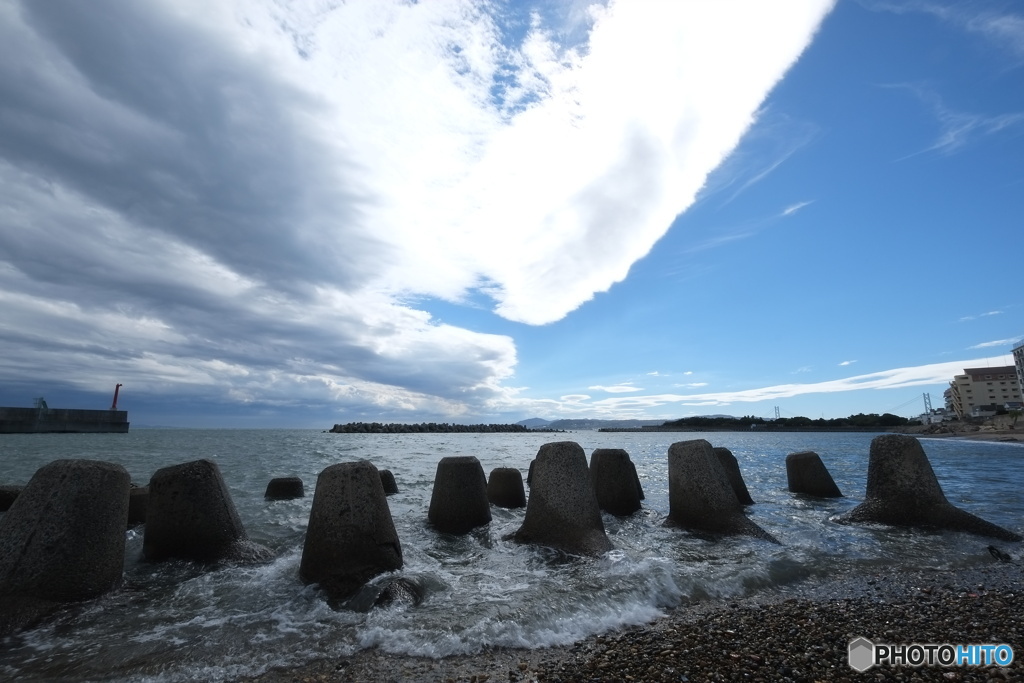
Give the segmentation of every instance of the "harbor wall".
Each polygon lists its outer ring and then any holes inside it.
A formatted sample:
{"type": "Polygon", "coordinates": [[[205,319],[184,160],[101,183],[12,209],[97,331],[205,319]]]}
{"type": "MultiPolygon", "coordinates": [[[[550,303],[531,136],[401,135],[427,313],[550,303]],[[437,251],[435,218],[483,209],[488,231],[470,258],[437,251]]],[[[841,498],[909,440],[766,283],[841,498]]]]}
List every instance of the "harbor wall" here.
{"type": "Polygon", "coordinates": [[[126,411],[105,410],[55,409],[0,407],[0,433],[39,433],[62,432],[113,433],[126,433],[130,430],[126,411]]]}

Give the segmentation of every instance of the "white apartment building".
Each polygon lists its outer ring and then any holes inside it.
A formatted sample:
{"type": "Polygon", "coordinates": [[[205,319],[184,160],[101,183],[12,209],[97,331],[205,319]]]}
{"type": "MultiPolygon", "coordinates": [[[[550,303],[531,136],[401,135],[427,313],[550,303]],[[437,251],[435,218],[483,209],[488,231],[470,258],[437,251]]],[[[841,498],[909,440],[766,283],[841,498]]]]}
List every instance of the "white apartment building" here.
{"type": "Polygon", "coordinates": [[[1015,366],[984,368],[966,368],[964,374],[956,375],[944,395],[948,407],[961,419],[966,417],[979,416],[985,412],[984,407],[991,406],[1003,407],[1006,403],[1020,402],[1022,397],[1021,386],[1018,380],[1018,372],[1015,366]]]}
{"type": "Polygon", "coordinates": [[[1015,365],[1019,391],[1024,395],[1024,338],[1013,347],[1012,353],[1015,365]]]}

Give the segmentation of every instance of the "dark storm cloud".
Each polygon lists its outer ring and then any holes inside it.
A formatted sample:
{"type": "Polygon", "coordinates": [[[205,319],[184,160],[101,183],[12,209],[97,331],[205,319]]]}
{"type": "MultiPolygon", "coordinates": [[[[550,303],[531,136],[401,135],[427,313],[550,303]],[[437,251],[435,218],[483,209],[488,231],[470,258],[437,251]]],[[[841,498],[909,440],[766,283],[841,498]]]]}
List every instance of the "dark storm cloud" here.
{"type": "Polygon", "coordinates": [[[349,287],[372,270],[371,249],[378,259],[381,246],[352,224],[359,203],[343,186],[337,158],[323,152],[324,142],[300,130],[295,112],[320,106],[309,95],[274,77],[274,64],[258,64],[259,56],[240,54],[156,5],[118,2],[58,2],[29,2],[19,5],[23,25],[6,26],[0,63],[0,152],[12,163],[72,189],[140,226],[165,232],[233,267],[288,289],[311,277],[349,287]]]}

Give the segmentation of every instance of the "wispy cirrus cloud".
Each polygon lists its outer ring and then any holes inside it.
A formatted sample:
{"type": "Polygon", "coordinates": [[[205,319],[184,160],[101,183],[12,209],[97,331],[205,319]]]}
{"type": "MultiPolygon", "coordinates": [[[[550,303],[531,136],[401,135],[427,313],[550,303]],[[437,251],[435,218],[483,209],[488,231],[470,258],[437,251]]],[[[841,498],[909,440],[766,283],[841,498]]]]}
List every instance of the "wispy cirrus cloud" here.
{"type": "Polygon", "coordinates": [[[951,154],[984,138],[1024,126],[1024,111],[995,114],[987,114],[962,111],[949,106],[941,96],[928,87],[920,84],[893,84],[882,87],[899,88],[909,90],[929,108],[939,128],[939,133],[933,142],[924,148],[896,159],[900,161],[931,152],[942,154],[951,154]]]}
{"type": "Polygon", "coordinates": [[[969,350],[1000,347],[1005,346],[1010,346],[1020,341],[1020,338],[1012,338],[1010,339],[1005,339],[986,342],[981,343],[968,347],[969,350]]]}
{"type": "Polygon", "coordinates": [[[847,361],[843,361],[838,364],[840,367],[847,366],[851,365],[857,362],[856,360],[845,360],[847,361]]]}
{"type": "Polygon", "coordinates": [[[791,205],[787,207],[782,211],[780,215],[784,217],[789,216],[794,214],[800,210],[814,203],[811,199],[810,201],[804,201],[791,205]]]}
{"type": "Polygon", "coordinates": [[[984,4],[976,2],[942,3],[925,0],[908,0],[898,3],[873,0],[863,0],[861,4],[872,10],[902,14],[911,12],[929,14],[959,29],[981,37],[1004,52],[1020,60],[1024,60],[1024,14],[1012,11],[1012,5],[1002,4],[984,4]]]}
{"type": "Polygon", "coordinates": [[[617,385],[605,386],[597,385],[588,387],[588,389],[595,391],[602,391],[608,393],[625,393],[643,391],[643,389],[632,385],[631,383],[622,383],[617,385]]]}
{"type": "Polygon", "coordinates": [[[1004,312],[1000,310],[993,310],[981,314],[965,316],[960,318],[958,322],[964,322],[971,321],[982,318],[992,316],[1000,315],[1004,312]]]}

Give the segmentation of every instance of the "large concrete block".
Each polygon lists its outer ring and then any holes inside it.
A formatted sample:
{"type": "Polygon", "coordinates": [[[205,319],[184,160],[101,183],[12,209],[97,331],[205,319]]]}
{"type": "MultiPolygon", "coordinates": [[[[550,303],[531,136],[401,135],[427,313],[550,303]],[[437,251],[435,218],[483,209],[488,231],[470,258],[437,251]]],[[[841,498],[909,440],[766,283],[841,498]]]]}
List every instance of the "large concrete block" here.
{"type": "Polygon", "coordinates": [[[776,539],[744,515],[742,506],[717,455],[708,441],[702,439],[673,443],[668,451],[669,473],[669,498],[670,508],[668,524],[699,531],[723,534],[738,534],[754,536],[777,543],[776,539]]]}
{"type": "Polygon", "coordinates": [[[752,505],[754,502],[749,493],[739,467],[737,459],[729,449],[724,447],[714,447],[713,449],[728,478],[730,484],[736,494],[737,498],[742,505],[752,505]]]}
{"type": "Polygon", "coordinates": [[[608,551],[613,547],[606,534],[583,449],[576,442],[545,443],[540,449],[534,463],[533,481],[523,524],[512,537],[518,542],[549,546],[572,554],[595,555],[608,551]]]}
{"type": "Polygon", "coordinates": [[[628,452],[622,449],[594,449],[590,459],[590,471],[595,493],[600,509],[618,516],[630,515],[641,508],[641,495],[642,491],[635,467],[630,458],[628,452]]]}
{"type": "Polygon", "coordinates": [[[179,559],[203,562],[214,562],[222,560],[259,562],[270,559],[272,555],[269,549],[249,541],[218,466],[210,460],[199,460],[160,469],[151,476],[143,546],[144,558],[149,561],[179,559]]]}
{"type": "Polygon", "coordinates": [[[865,500],[848,514],[837,518],[840,523],[871,522],[900,526],[957,530],[1009,541],[1022,541],[1020,535],[998,526],[954,506],[946,499],[927,457],[918,439],[908,435],[886,434],[875,438],[871,441],[865,500]]]}
{"type": "Polygon", "coordinates": [[[487,494],[489,502],[496,506],[508,509],[526,507],[525,489],[521,472],[517,468],[502,467],[493,469],[488,477],[487,494]]]}
{"type": "Polygon", "coordinates": [[[487,481],[479,460],[473,456],[449,456],[441,459],[438,463],[428,513],[428,521],[439,531],[447,533],[462,534],[492,521],[487,492],[487,481]]]}
{"type": "Polygon", "coordinates": [[[396,480],[393,473],[387,469],[379,471],[383,488],[386,495],[391,495],[399,493],[399,491],[396,480]]]}
{"type": "Polygon", "coordinates": [[[82,460],[58,460],[44,466],[38,470],[7,512],[0,519],[0,594],[28,597],[57,602],[78,601],[97,597],[117,586],[121,580],[124,559],[130,485],[130,476],[122,466],[110,463],[82,460]]]}
{"type": "Polygon", "coordinates": [[[146,514],[148,509],[149,499],[149,490],[148,486],[137,487],[133,486],[130,491],[129,504],[129,511],[127,525],[131,528],[144,524],[146,521],[146,514]]]}
{"type": "Polygon", "coordinates": [[[305,494],[302,480],[298,477],[293,476],[291,477],[282,477],[274,478],[269,481],[265,491],[265,500],[289,500],[303,498],[305,494]]]}
{"type": "Polygon", "coordinates": [[[5,485],[0,487],[0,512],[6,511],[9,509],[24,487],[23,486],[5,485]]]}
{"type": "Polygon", "coordinates": [[[820,497],[842,497],[841,492],[817,453],[808,451],[788,454],[786,458],[786,464],[788,487],[791,492],[820,497]]]}
{"type": "Polygon", "coordinates": [[[370,579],[380,574],[401,569],[403,565],[402,550],[378,471],[370,462],[360,461],[333,465],[323,470],[318,477],[300,565],[300,578],[306,584],[316,583],[326,592],[331,602],[337,604],[351,596],[370,579]]]}

